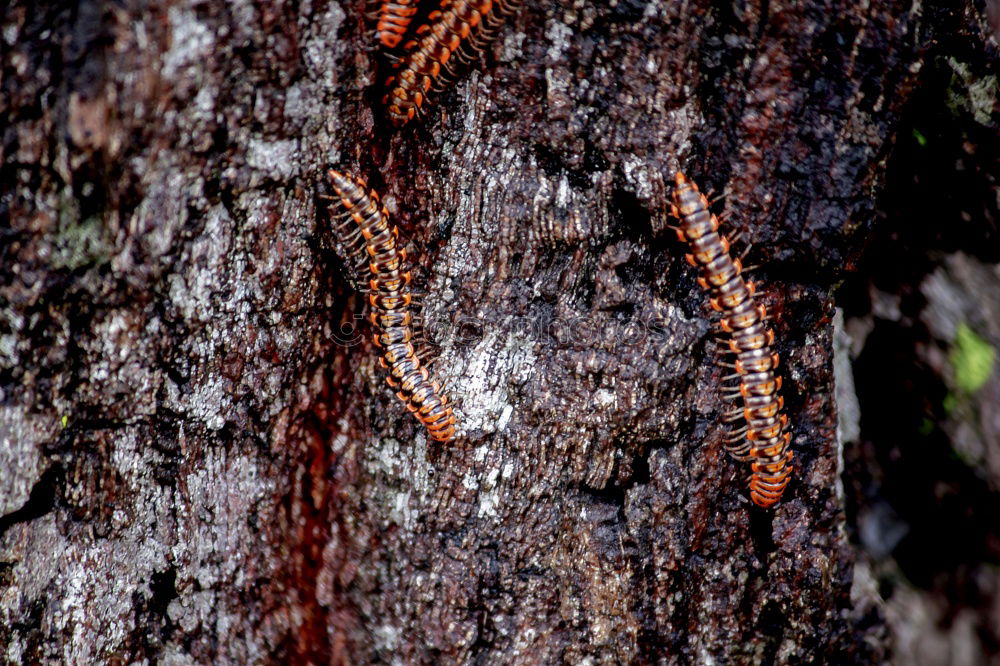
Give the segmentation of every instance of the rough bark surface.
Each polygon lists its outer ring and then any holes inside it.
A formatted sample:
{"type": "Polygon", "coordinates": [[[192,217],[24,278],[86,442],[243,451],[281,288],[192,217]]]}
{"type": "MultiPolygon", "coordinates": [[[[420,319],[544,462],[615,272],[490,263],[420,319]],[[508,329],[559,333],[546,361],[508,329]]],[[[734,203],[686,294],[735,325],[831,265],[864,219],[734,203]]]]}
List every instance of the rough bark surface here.
{"type": "MultiPolygon", "coordinates": [[[[0,116],[0,306],[0,644],[9,663],[271,663],[289,659],[314,662],[479,663],[873,663],[886,653],[875,595],[851,594],[853,552],[845,534],[832,369],[832,289],[862,248],[899,118],[934,32],[919,2],[698,3],[635,0],[527,2],[496,43],[416,123],[394,132],[379,111],[385,75],[361,2],[82,2],[64,6],[15,0],[3,10],[0,116]],[[727,228],[746,230],[761,294],[774,316],[797,455],[794,483],[775,512],[758,512],[745,501],[745,467],[725,458],[710,313],[666,218],[670,178],[679,167],[704,188],[726,194],[727,228]],[[425,326],[438,358],[433,367],[459,402],[463,438],[454,446],[435,446],[384,385],[370,342],[357,328],[363,310],[328,242],[322,199],[325,168],[336,163],[363,174],[386,198],[420,268],[425,326]]],[[[986,23],[979,5],[968,6],[972,26],[986,23]]]]}

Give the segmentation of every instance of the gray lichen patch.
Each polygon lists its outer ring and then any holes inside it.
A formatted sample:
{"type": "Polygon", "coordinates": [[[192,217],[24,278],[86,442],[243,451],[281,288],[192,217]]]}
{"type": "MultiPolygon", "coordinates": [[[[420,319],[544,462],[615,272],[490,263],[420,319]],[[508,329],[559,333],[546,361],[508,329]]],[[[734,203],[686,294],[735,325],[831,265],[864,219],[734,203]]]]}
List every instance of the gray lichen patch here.
{"type": "Polygon", "coordinates": [[[993,125],[993,115],[995,111],[996,90],[998,89],[998,79],[996,75],[978,75],[973,72],[969,63],[964,63],[953,57],[948,57],[947,62],[954,74],[953,84],[949,90],[948,104],[955,111],[961,109],[970,114],[979,123],[988,127],[993,125]]]}
{"type": "Polygon", "coordinates": [[[298,142],[294,140],[271,141],[255,138],[249,144],[246,160],[248,164],[260,172],[251,183],[253,187],[263,178],[276,178],[287,180],[296,175],[301,161],[298,156],[298,142]]]}
{"type": "Polygon", "coordinates": [[[509,335],[501,338],[498,332],[483,338],[464,358],[462,380],[455,388],[468,398],[462,401],[461,410],[464,429],[479,430],[489,434],[500,432],[508,425],[513,407],[511,391],[528,381],[537,366],[537,360],[534,355],[534,341],[519,334],[517,330],[511,330],[509,335]]]}
{"type": "Polygon", "coordinates": [[[195,11],[178,6],[168,9],[170,49],[163,56],[163,65],[162,74],[169,79],[175,79],[191,84],[201,83],[202,71],[201,66],[206,58],[211,57],[217,39],[214,31],[206,22],[199,21],[195,11]]]}
{"type": "Polygon", "coordinates": [[[33,488],[38,481],[43,470],[42,444],[53,439],[61,429],[60,416],[54,413],[41,414],[35,413],[28,406],[5,405],[0,408],[0,468],[6,471],[0,475],[0,517],[8,515],[25,505],[33,488]]]}

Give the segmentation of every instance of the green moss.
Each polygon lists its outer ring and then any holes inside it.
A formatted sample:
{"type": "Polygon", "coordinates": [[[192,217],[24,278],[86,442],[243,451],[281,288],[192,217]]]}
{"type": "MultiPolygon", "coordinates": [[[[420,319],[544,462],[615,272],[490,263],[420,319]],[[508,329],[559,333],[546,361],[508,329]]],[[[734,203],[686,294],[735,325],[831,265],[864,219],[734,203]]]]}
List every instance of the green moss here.
{"type": "Polygon", "coordinates": [[[912,135],[920,147],[925,147],[927,144],[927,140],[925,136],[921,132],[914,128],[912,131],[912,135]]]}
{"type": "Polygon", "coordinates": [[[954,344],[950,353],[950,361],[953,368],[956,382],[959,389],[968,394],[974,393],[986,382],[991,375],[996,356],[996,350],[985,340],[978,335],[965,323],[961,323],[958,327],[954,344]]]}
{"type": "Polygon", "coordinates": [[[111,249],[106,236],[106,230],[101,218],[97,216],[81,217],[78,202],[68,194],[60,201],[58,230],[52,240],[51,265],[56,268],[74,270],[83,267],[102,264],[110,261],[111,249]]]}

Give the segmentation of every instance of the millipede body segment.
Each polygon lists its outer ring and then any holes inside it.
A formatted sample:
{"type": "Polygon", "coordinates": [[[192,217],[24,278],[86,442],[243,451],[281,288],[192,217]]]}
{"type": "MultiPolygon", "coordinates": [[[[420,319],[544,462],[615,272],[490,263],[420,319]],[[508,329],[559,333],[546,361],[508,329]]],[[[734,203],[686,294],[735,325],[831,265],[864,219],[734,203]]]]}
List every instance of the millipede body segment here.
{"type": "Polygon", "coordinates": [[[409,286],[411,275],[405,268],[406,252],[398,243],[398,229],[388,223],[388,215],[376,192],[368,189],[364,181],[356,176],[331,170],[329,174],[332,186],[345,210],[345,221],[334,230],[348,244],[357,244],[366,254],[371,273],[369,297],[371,323],[374,329],[374,342],[381,351],[380,363],[388,373],[387,382],[396,392],[397,396],[426,428],[433,439],[444,442],[454,439],[456,420],[447,396],[442,392],[439,383],[430,379],[428,369],[421,364],[413,345],[412,297],[409,286]]]}
{"type": "Polygon", "coordinates": [[[390,120],[397,128],[405,125],[420,111],[434,85],[442,85],[441,76],[452,74],[454,62],[467,60],[479,53],[502,23],[505,15],[511,13],[518,4],[518,0],[442,0],[440,8],[430,13],[427,22],[417,29],[413,39],[404,45],[405,54],[398,66],[398,72],[387,80],[389,91],[384,100],[390,120]]]}
{"type": "Polygon", "coordinates": [[[376,39],[384,46],[388,48],[395,48],[403,38],[413,17],[417,11],[418,0],[381,0],[378,13],[378,21],[376,27],[376,39]]]}
{"type": "Polygon", "coordinates": [[[710,210],[708,201],[695,184],[678,172],[673,197],[672,213],[679,219],[678,237],[691,247],[686,259],[694,266],[701,268],[700,285],[711,293],[710,305],[722,314],[720,326],[728,336],[727,351],[736,357],[732,365],[736,372],[726,377],[737,382],[731,389],[732,396],[742,399],[742,409],[737,407],[727,414],[726,421],[744,423],[731,433],[730,452],[736,458],[751,461],[750,496],[755,505],[767,508],[778,502],[789,481],[793,454],[790,448],[791,435],[780,394],[781,379],[775,372],[779,358],[773,351],[774,333],[765,325],[766,309],[755,301],[753,284],[743,279],[741,261],[732,257],[728,240],[718,233],[719,220],[710,210]]]}

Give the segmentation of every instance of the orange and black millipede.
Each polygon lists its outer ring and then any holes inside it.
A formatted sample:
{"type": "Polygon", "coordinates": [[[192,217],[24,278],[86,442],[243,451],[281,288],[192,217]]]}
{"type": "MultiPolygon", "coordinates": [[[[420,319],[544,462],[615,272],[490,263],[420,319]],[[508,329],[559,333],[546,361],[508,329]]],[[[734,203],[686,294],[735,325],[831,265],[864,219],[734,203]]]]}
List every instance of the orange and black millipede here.
{"type": "Polygon", "coordinates": [[[374,329],[374,342],[381,350],[380,364],[388,372],[387,383],[397,391],[396,395],[425,427],[432,438],[442,443],[454,439],[456,419],[447,397],[441,390],[439,383],[430,379],[428,369],[421,364],[413,345],[412,297],[409,286],[411,275],[405,268],[406,252],[397,242],[398,228],[389,224],[387,211],[374,190],[369,190],[363,180],[353,175],[331,170],[329,174],[332,186],[345,211],[345,221],[333,230],[347,246],[357,244],[364,248],[372,276],[370,280],[369,303],[371,307],[370,321],[374,329]]]}
{"type": "Polygon", "coordinates": [[[399,128],[411,120],[422,108],[432,87],[441,83],[442,72],[451,75],[454,62],[467,60],[481,51],[485,43],[491,39],[506,15],[512,13],[518,4],[518,0],[442,0],[440,7],[428,16],[428,21],[416,30],[414,39],[404,45],[405,54],[398,66],[398,72],[386,81],[389,91],[384,100],[390,121],[399,128]]]}
{"type": "Polygon", "coordinates": [[[735,355],[734,373],[726,378],[738,382],[731,389],[733,396],[743,400],[743,409],[737,407],[725,416],[728,422],[744,421],[743,425],[732,432],[729,449],[734,458],[751,461],[750,496],[755,504],[768,509],[779,501],[788,483],[792,470],[791,434],[780,394],[781,379],[775,372],[779,359],[773,351],[774,333],[765,325],[766,309],[755,301],[753,284],[743,279],[741,261],[732,257],[728,240],[718,233],[719,219],[710,211],[708,201],[693,183],[678,171],[673,196],[672,214],[679,219],[678,236],[692,251],[686,255],[690,264],[703,270],[698,283],[711,293],[710,305],[722,314],[721,327],[728,336],[727,351],[735,355]]]}

